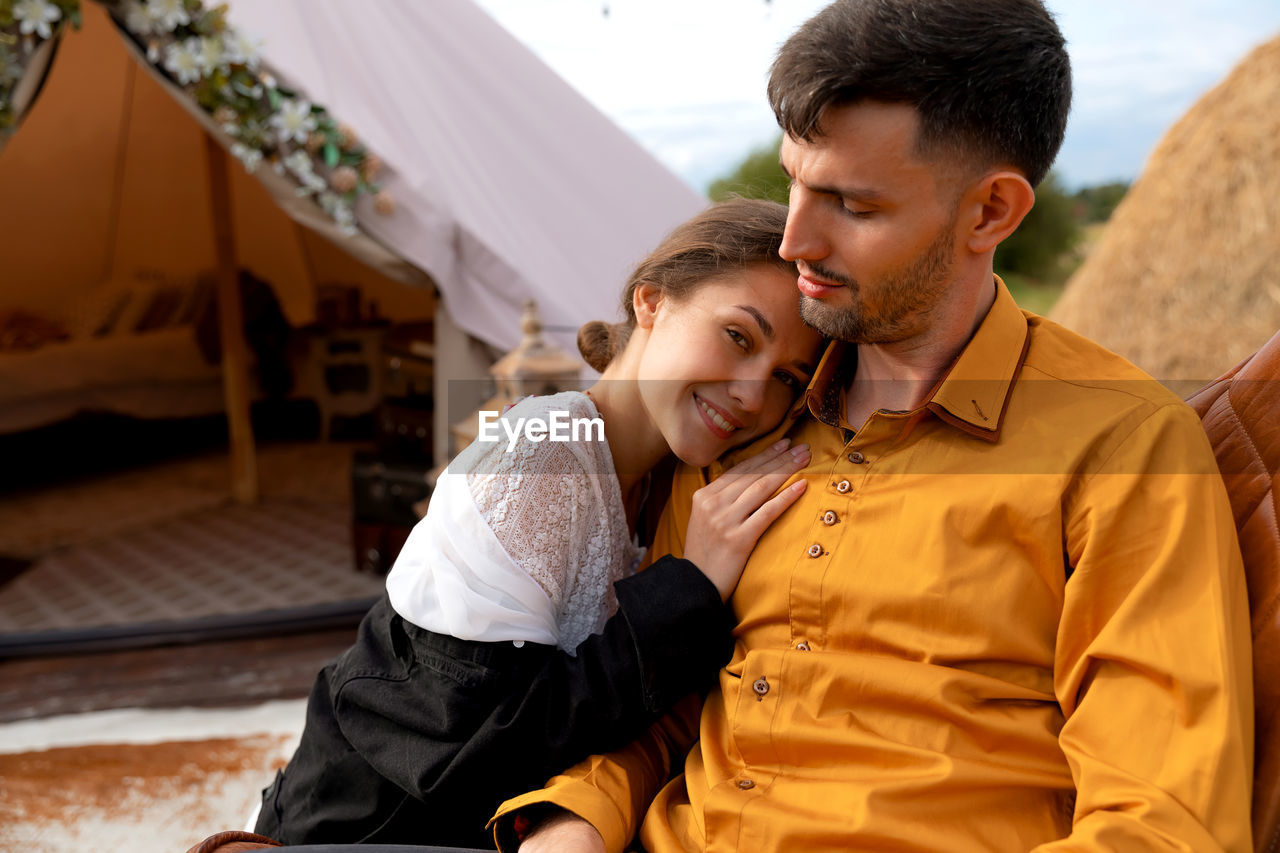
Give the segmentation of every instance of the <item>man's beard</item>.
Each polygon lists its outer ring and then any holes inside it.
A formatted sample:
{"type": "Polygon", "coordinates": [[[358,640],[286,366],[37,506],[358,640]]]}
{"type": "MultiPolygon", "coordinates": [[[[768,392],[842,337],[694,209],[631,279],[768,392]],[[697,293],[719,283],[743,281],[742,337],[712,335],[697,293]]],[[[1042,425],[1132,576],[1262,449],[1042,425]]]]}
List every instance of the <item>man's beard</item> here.
{"type": "Polygon", "coordinates": [[[872,315],[859,298],[860,287],[857,281],[813,263],[805,264],[818,277],[845,287],[851,298],[851,305],[836,305],[812,297],[802,296],[800,310],[802,320],[830,338],[853,343],[874,344],[891,343],[909,338],[923,331],[928,316],[948,289],[954,242],[954,221],[941,229],[937,236],[913,262],[905,268],[889,274],[879,282],[876,295],[879,306],[872,315]]]}

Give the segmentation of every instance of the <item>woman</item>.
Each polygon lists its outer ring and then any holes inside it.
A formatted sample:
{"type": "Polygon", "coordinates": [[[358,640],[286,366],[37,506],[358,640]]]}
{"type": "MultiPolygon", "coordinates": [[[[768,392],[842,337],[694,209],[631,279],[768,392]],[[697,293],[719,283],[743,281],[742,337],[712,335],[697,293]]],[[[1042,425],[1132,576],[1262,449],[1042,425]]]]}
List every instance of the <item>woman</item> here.
{"type": "Polygon", "coordinates": [[[663,558],[636,574],[643,550],[636,540],[652,469],[671,455],[700,466],[776,427],[808,381],[821,339],[798,319],[795,269],[777,257],[787,211],[780,204],[740,199],[713,207],[675,230],[634,272],[624,294],[625,323],[587,325],[579,335],[580,350],[603,375],[588,391],[527,398],[502,415],[507,424],[601,418],[604,435],[565,442],[532,440],[475,442],[452,462],[389,576],[386,597],[364,620],[355,646],[320,673],[310,698],[305,729],[296,756],[265,792],[256,831],[289,843],[368,842],[489,846],[484,823],[499,803],[587,755],[626,743],[680,698],[708,684],[731,650],[726,601],[758,536],[804,490],[803,480],[774,496],[774,492],[807,461],[807,449],[777,445],[739,466],[745,476],[720,478],[690,519],[687,559],[663,558]]]}

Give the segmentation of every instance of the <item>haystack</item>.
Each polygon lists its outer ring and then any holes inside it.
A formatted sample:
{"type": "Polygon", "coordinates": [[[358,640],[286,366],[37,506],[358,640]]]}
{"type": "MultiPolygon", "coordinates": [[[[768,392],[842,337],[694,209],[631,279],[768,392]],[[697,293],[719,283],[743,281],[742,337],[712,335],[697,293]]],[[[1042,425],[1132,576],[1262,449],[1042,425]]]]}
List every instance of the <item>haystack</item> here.
{"type": "Polygon", "coordinates": [[[1280,36],[1254,50],[1223,82],[1203,97],[1159,142],[1140,177],[1116,211],[1092,253],[1070,281],[1051,317],[1127,357],[1159,380],[1209,381],[1257,349],[1280,328],[1280,108],[1280,36]]]}

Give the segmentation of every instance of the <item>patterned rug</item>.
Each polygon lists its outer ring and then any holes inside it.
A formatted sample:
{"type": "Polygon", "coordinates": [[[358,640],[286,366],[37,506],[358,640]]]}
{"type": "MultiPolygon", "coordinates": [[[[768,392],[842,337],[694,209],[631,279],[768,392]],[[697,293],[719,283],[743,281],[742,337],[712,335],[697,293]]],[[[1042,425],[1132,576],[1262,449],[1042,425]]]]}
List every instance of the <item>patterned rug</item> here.
{"type": "Polygon", "coordinates": [[[39,558],[13,580],[0,587],[0,656],[46,651],[107,648],[302,627],[358,618],[383,590],[383,578],[354,570],[349,507],[275,495],[249,507],[228,502],[57,548],[39,558]]]}

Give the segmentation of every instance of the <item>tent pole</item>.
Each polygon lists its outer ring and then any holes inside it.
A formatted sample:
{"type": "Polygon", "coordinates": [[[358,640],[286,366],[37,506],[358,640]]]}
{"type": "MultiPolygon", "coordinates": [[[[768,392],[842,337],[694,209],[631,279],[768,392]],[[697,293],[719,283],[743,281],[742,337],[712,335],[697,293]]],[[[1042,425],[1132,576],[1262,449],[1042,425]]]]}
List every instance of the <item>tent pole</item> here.
{"type": "Polygon", "coordinates": [[[219,143],[205,133],[217,270],[217,296],[219,309],[224,395],[229,431],[233,498],[241,503],[249,504],[257,501],[259,491],[254,440],[250,415],[248,356],[243,331],[243,309],[238,280],[238,263],[231,219],[230,187],[226,155],[219,143]]]}

